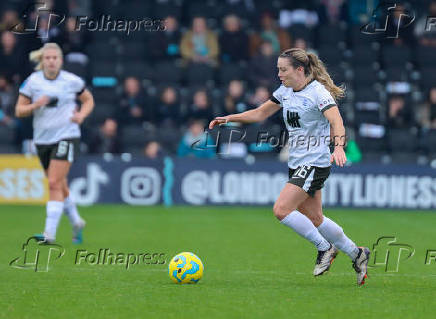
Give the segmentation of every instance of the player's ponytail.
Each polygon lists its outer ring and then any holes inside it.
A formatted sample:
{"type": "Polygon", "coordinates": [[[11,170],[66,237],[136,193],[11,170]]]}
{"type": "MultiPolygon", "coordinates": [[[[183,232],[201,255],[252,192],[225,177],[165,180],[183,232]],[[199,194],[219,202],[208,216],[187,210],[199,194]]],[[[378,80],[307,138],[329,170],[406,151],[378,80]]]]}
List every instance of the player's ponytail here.
{"type": "Polygon", "coordinates": [[[312,53],[307,53],[305,50],[297,48],[293,48],[284,51],[280,56],[280,57],[289,59],[291,64],[294,68],[298,68],[300,66],[304,67],[305,77],[311,77],[321,83],[330,93],[335,100],[345,97],[345,88],[343,85],[339,86],[336,86],[327,71],[323,63],[316,54],[312,53]]]}
{"type": "Polygon", "coordinates": [[[42,62],[43,54],[46,49],[57,49],[62,57],[62,51],[60,47],[57,43],[46,43],[40,49],[36,50],[30,52],[29,56],[29,60],[34,63],[36,63],[35,70],[41,70],[42,68],[42,62]]]}
{"type": "Polygon", "coordinates": [[[339,86],[336,86],[328,73],[324,64],[318,57],[315,53],[307,53],[309,61],[308,68],[314,79],[315,79],[319,82],[324,85],[324,87],[328,90],[335,100],[343,98],[345,95],[345,88],[343,85],[339,86]]]}

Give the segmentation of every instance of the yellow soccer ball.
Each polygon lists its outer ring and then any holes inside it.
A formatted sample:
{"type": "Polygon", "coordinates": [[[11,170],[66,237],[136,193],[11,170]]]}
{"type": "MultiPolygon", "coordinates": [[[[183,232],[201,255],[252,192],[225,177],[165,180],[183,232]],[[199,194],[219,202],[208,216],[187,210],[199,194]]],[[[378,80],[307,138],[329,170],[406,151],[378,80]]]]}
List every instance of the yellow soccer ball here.
{"type": "Polygon", "coordinates": [[[199,257],[192,253],[188,252],[183,252],[178,254],[172,258],[169,264],[169,275],[171,279],[176,283],[184,284],[187,283],[191,284],[196,283],[202,278],[204,269],[202,262],[199,257]]]}

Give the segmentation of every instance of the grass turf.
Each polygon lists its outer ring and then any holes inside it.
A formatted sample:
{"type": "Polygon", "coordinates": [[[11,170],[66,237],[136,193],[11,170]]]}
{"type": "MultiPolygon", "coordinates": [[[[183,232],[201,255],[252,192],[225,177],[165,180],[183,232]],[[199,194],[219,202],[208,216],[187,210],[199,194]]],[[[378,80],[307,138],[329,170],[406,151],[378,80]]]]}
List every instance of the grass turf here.
{"type": "Polygon", "coordinates": [[[9,267],[10,260],[23,255],[21,247],[27,237],[42,229],[45,215],[43,206],[0,206],[0,221],[3,246],[0,263],[0,318],[131,318],[135,317],[160,318],[423,318],[432,318],[436,307],[436,261],[429,265],[424,264],[427,249],[436,249],[436,236],[434,230],[436,214],[425,212],[346,210],[327,209],[326,214],[339,223],[350,237],[360,245],[372,246],[379,236],[394,235],[400,243],[406,243],[415,247],[415,256],[401,262],[398,273],[386,273],[382,267],[370,268],[370,277],[364,287],[357,288],[349,257],[341,253],[335,261],[329,274],[314,279],[312,273],[316,252],[310,244],[276,221],[269,208],[229,207],[133,207],[117,205],[100,205],[80,209],[88,224],[85,233],[85,244],[71,245],[69,223],[64,216],[59,229],[57,242],[65,247],[65,255],[52,263],[49,272],[37,272],[9,267]],[[133,253],[160,252],[165,253],[167,263],[177,252],[192,251],[201,258],[205,266],[204,278],[197,285],[178,285],[171,282],[167,273],[167,265],[133,265],[127,271],[124,265],[104,265],[74,264],[76,249],[85,249],[89,252],[97,252],[101,248],[109,248],[112,252],[133,253]]]}

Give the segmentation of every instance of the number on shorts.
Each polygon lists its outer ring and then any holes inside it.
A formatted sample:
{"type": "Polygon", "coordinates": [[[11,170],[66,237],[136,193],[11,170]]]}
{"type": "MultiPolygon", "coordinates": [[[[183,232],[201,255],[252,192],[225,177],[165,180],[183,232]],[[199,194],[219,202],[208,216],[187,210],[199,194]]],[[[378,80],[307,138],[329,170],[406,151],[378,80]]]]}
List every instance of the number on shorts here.
{"type": "Polygon", "coordinates": [[[68,150],[68,141],[60,141],[58,145],[57,154],[55,154],[59,157],[66,155],[68,150]]]}
{"type": "Polygon", "coordinates": [[[300,167],[295,171],[294,176],[302,178],[306,178],[307,172],[310,170],[311,166],[308,166],[304,165],[300,167]]]}

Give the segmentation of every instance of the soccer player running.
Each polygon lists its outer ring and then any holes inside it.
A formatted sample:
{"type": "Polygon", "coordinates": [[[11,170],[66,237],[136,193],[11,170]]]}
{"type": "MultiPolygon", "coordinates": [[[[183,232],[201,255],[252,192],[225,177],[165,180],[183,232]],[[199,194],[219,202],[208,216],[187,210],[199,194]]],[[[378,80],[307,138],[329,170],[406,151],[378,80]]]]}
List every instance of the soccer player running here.
{"type": "Polygon", "coordinates": [[[209,128],[229,122],[251,123],[263,121],[281,109],[289,135],[289,180],[282,190],[273,208],[274,215],[284,224],[315,245],[318,251],[313,275],[318,276],[328,271],[339,249],[351,258],[353,267],[357,274],[357,285],[363,285],[367,276],[367,268],[370,252],[367,247],[359,247],[345,235],[342,228],[329,218],[323,216],[322,207],[321,189],[329,175],[332,161],[341,167],[347,162],[343,147],[345,140],[345,130],[340,113],[335,101],[345,95],[344,89],[334,84],[322,62],[316,55],[297,48],[285,50],[279,57],[277,64],[279,78],[283,84],[272,95],[270,99],[257,108],[241,113],[216,118],[209,123],[209,128]],[[332,137],[335,145],[334,150],[330,155],[329,143],[332,137]]]}
{"type": "Polygon", "coordinates": [[[33,140],[36,146],[38,156],[48,179],[49,189],[49,200],[46,205],[46,216],[44,233],[36,236],[39,241],[54,242],[58,225],[63,212],[68,216],[73,228],[73,243],[82,243],[82,231],[86,222],[80,217],[75,204],[70,195],[67,180],[69,170],[78,150],[81,135],[79,126],[91,112],[94,106],[93,96],[85,87],[84,81],[79,77],[69,72],[62,70],[63,56],[61,48],[55,43],[46,43],[43,47],[30,53],[30,60],[37,63],[35,70],[21,85],[15,113],[17,117],[26,117],[33,114],[33,140]],[[77,98],[81,104],[80,111],[77,107],[76,102],[77,98]]]}

